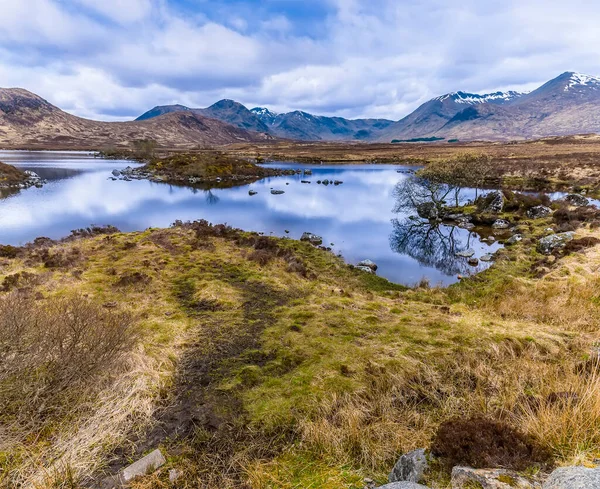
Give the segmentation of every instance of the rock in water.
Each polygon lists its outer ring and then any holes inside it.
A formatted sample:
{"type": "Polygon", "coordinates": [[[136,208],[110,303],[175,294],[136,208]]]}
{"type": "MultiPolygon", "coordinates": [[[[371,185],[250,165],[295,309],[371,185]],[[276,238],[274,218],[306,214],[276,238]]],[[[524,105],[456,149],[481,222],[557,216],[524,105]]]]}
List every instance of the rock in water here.
{"type": "Polygon", "coordinates": [[[323,238],[315,234],[309,232],[305,232],[300,239],[302,241],[309,242],[314,245],[317,246],[321,245],[323,242],[323,238]]]}
{"type": "Polygon", "coordinates": [[[570,194],[566,196],[565,200],[570,204],[577,207],[580,207],[589,205],[589,200],[585,197],[581,195],[577,194],[570,194]]]}
{"type": "Polygon", "coordinates": [[[543,489],[587,489],[600,488],[600,469],[591,469],[583,467],[564,467],[555,470],[546,481],[543,485],[543,489]]]}
{"type": "Polygon", "coordinates": [[[536,206],[531,208],[527,211],[527,216],[532,219],[538,219],[546,217],[552,214],[552,210],[548,207],[541,205],[540,206],[536,206]]]}
{"type": "Polygon", "coordinates": [[[250,196],[253,196],[258,194],[258,192],[254,190],[250,190],[249,193],[250,196]]]}
{"type": "Polygon", "coordinates": [[[483,489],[533,489],[535,486],[528,480],[516,473],[507,470],[499,469],[473,469],[469,467],[454,467],[452,471],[451,480],[452,489],[464,489],[477,487],[483,489]]]}
{"type": "Polygon", "coordinates": [[[281,195],[285,193],[285,191],[281,190],[271,190],[271,194],[276,195],[281,195]]]}
{"type": "Polygon", "coordinates": [[[429,466],[424,449],[418,449],[401,456],[397,462],[389,476],[389,482],[397,482],[402,481],[418,483],[423,481],[424,473],[428,470],[429,466]]]}
{"type": "Polygon", "coordinates": [[[468,250],[456,252],[455,255],[456,256],[458,257],[469,258],[473,257],[475,255],[475,251],[472,249],[466,249],[468,250]]]}
{"type": "Polygon", "coordinates": [[[118,177],[122,174],[121,173],[119,170],[115,169],[112,171],[112,175],[116,177],[118,177]]]}
{"type": "Polygon", "coordinates": [[[431,220],[435,220],[439,218],[439,214],[437,206],[432,202],[425,202],[417,206],[417,212],[420,218],[431,220]]]}
{"type": "Polygon", "coordinates": [[[367,259],[362,261],[357,264],[357,267],[367,267],[374,271],[376,271],[378,268],[377,264],[375,263],[371,260],[367,259]]]}
{"type": "Polygon", "coordinates": [[[489,253],[484,255],[479,259],[483,262],[492,262],[494,259],[494,255],[489,253]]]}
{"type": "Polygon", "coordinates": [[[475,257],[473,257],[468,259],[468,263],[469,265],[474,267],[479,265],[479,259],[475,257]]]}
{"type": "Polygon", "coordinates": [[[503,211],[505,201],[503,193],[500,191],[495,191],[487,194],[486,198],[489,202],[484,210],[484,212],[494,213],[498,213],[503,211]]]}
{"type": "Polygon", "coordinates": [[[565,233],[553,234],[542,238],[539,242],[537,248],[538,252],[543,254],[548,255],[552,253],[565,247],[568,242],[574,239],[574,232],[567,232],[565,233]]]}

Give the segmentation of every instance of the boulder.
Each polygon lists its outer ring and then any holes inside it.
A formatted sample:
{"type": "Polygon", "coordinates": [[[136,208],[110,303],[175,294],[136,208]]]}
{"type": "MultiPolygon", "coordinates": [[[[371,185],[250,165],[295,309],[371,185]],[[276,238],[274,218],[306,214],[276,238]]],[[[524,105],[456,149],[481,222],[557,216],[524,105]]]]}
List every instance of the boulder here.
{"type": "Polygon", "coordinates": [[[537,251],[543,254],[549,255],[555,251],[559,250],[565,247],[568,242],[574,239],[574,232],[566,232],[564,233],[554,234],[541,238],[537,246],[537,251]]]}
{"type": "Polygon", "coordinates": [[[538,219],[546,217],[552,214],[552,210],[548,207],[541,205],[540,206],[536,206],[531,208],[527,211],[527,216],[532,219],[538,219]]]}
{"type": "Polygon", "coordinates": [[[418,483],[423,481],[424,473],[428,470],[429,466],[424,449],[418,449],[401,456],[392,470],[388,478],[389,482],[397,482],[402,481],[418,483]]]}
{"type": "Polygon", "coordinates": [[[376,271],[378,268],[377,264],[372,261],[372,260],[367,259],[362,261],[357,264],[358,267],[367,267],[371,269],[372,271],[376,271]]]}
{"type": "Polygon", "coordinates": [[[543,485],[543,489],[585,489],[600,488],[600,469],[591,469],[583,467],[564,467],[555,470],[546,481],[543,485]]]}
{"type": "Polygon", "coordinates": [[[468,263],[469,265],[474,267],[479,265],[479,259],[475,257],[472,257],[468,259],[468,263]]]}
{"type": "Polygon", "coordinates": [[[439,218],[439,212],[437,207],[434,202],[427,202],[417,205],[417,212],[420,218],[431,220],[435,220],[439,218]]]}
{"type": "Polygon", "coordinates": [[[428,487],[417,483],[404,481],[399,482],[395,482],[387,484],[378,488],[379,489],[429,489],[428,487]]]}
{"type": "Polygon", "coordinates": [[[570,194],[566,196],[565,200],[571,205],[578,207],[586,206],[589,205],[589,200],[585,197],[579,194],[570,194]]]}
{"type": "Polygon", "coordinates": [[[452,471],[451,480],[451,485],[452,489],[469,489],[475,487],[483,489],[532,489],[536,487],[532,482],[516,473],[502,469],[475,469],[468,467],[454,467],[452,471]]]}
{"type": "Polygon", "coordinates": [[[365,266],[356,266],[356,269],[360,270],[367,273],[374,274],[375,274],[375,272],[372,268],[365,266]]]}
{"type": "Polygon", "coordinates": [[[272,191],[271,189],[271,194],[274,195],[281,195],[285,193],[285,191],[281,190],[277,190],[273,189],[272,191]]]}
{"type": "Polygon", "coordinates": [[[258,192],[254,190],[250,190],[249,193],[250,196],[253,196],[258,194],[258,192]]]}
{"type": "Polygon", "coordinates": [[[521,234],[516,234],[512,236],[505,242],[506,245],[511,246],[519,242],[523,239],[521,234]]]}
{"type": "Polygon", "coordinates": [[[124,469],[121,474],[121,478],[124,482],[128,482],[139,476],[143,476],[152,473],[166,463],[166,461],[160,450],[157,449],[124,469]]]}
{"type": "Polygon", "coordinates": [[[493,229],[507,229],[510,227],[510,223],[507,221],[503,219],[499,219],[495,221],[492,226],[493,229]]]}
{"type": "Polygon", "coordinates": [[[115,169],[112,171],[112,175],[116,177],[118,177],[122,174],[121,173],[119,170],[115,169]]]}
{"type": "Polygon", "coordinates": [[[498,213],[503,211],[505,201],[503,193],[500,191],[495,191],[487,194],[486,198],[489,202],[483,212],[492,213],[498,213]]]}
{"type": "Polygon", "coordinates": [[[317,246],[321,245],[323,242],[323,238],[315,234],[308,232],[304,232],[300,239],[302,241],[309,242],[314,245],[317,246]]]}
{"type": "Polygon", "coordinates": [[[458,257],[469,258],[473,257],[475,255],[475,251],[472,249],[467,249],[467,250],[456,252],[455,255],[456,256],[458,257]]]}
{"type": "Polygon", "coordinates": [[[466,221],[461,221],[458,223],[458,227],[464,229],[470,230],[474,228],[475,228],[475,225],[473,223],[466,221]]]}
{"type": "Polygon", "coordinates": [[[479,259],[483,262],[492,262],[494,259],[494,255],[489,253],[484,255],[479,259]]]}

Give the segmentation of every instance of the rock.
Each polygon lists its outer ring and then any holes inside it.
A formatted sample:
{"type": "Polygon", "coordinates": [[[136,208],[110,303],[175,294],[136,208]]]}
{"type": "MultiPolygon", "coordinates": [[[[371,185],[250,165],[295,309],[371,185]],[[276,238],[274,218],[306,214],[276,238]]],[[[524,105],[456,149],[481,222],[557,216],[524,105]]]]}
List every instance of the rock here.
{"type": "Polygon", "coordinates": [[[492,262],[494,259],[494,255],[489,253],[484,255],[480,258],[480,261],[485,262],[492,262]]]}
{"type": "Polygon", "coordinates": [[[278,190],[272,189],[271,192],[271,194],[276,195],[281,195],[285,193],[286,192],[282,190],[278,190]]]}
{"type": "Polygon", "coordinates": [[[321,245],[323,242],[323,238],[315,234],[308,232],[304,232],[300,239],[302,241],[309,242],[314,245],[317,246],[321,245]]]}
{"type": "Polygon", "coordinates": [[[566,196],[565,200],[570,204],[578,207],[585,206],[589,205],[589,200],[585,197],[581,195],[577,194],[570,194],[566,196]]]}
{"type": "Polygon", "coordinates": [[[565,467],[554,470],[550,476],[543,485],[543,489],[587,489],[600,488],[600,469],[591,469],[583,467],[565,467]]]}
{"type": "Polygon", "coordinates": [[[121,173],[119,170],[115,169],[112,171],[112,175],[116,177],[118,177],[122,174],[121,173]]]}
{"type": "Polygon", "coordinates": [[[124,482],[128,482],[139,476],[143,476],[152,473],[166,463],[166,461],[160,450],[157,449],[124,469],[121,474],[121,478],[124,482]]]}
{"type": "Polygon", "coordinates": [[[335,182],[334,180],[334,185],[337,186],[341,185],[342,183],[343,185],[343,181],[337,180],[335,182]]]}
{"type": "Polygon", "coordinates": [[[474,256],[475,255],[475,251],[472,249],[466,249],[468,250],[460,251],[455,253],[455,256],[459,257],[470,258],[474,256]]]}
{"type": "Polygon", "coordinates": [[[521,234],[516,234],[512,236],[504,243],[509,246],[510,246],[514,245],[519,242],[522,241],[523,238],[521,234]]]}
{"type": "Polygon", "coordinates": [[[473,258],[469,258],[467,263],[471,266],[477,266],[479,263],[479,259],[475,257],[471,257],[473,258]]]}
{"type": "Polygon", "coordinates": [[[501,219],[499,219],[495,221],[492,226],[493,229],[507,229],[510,227],[510,223],[508,221],[501,219]]]}
{"type": "Polygon", "coordinates": [[[312,175],[313,172],[311,171],[313,170],[307,169],[305,171],[304,169],[304,174],[307,175],[312,175]]]}
{"type": "Polygon", "coordinates": [[[307,180],[302,180],[301,183],[305,184],[309,184],[312,182],[307,180]]]}
{"type": "Polygon", "coordinates": [[[375,272],[372,268],[365,266],[356,266],[355,268],[364,272],[372,274],[375,274],[375,272]]]}
{"type": "Polygon", "coordinates": [[[458,223],[458,227],[461,228],[469,230],[470,230],[476,227],[475,226],[474,224],[467,221],[462,221],[458,223]]]}
{"type": "Polygon", "coordinates": [[[172,483],[174,483],[179,479],[180,475],[179,471],[175,469],[171,469],[170,471],[169,469],[169,481],[172,483]]]}
{"type": "Polygon", "coordinates": [[[556,261],[556,257],[554,255],[550,255],[545,259],[546,263],[550,264],[550,265],[555,263],[556,261]]]}
{"type": "Polygon", "coordinates": [[[495,191],[487,194],[486,199],[490,199],[489,203],[483,212],[494,213],[498,213],[503,211],[504,205],[505,200],[502,191],[495,191]]]}
{"type": "Polygon", "coordinates": [[[435,203],[431,202],[426,202],[418,205],[416,210],[420,218],[431,220],[435,220],[439,218],[439,212],[437,207],[435,203]]]}
{"type": "Polygon", "coordinates": [[[254,190],[250,190],[249,193],[250,196],[253,196],[258,194],[258,192],[254,190]]]}
{"type": "Polygon", "coordinates": [[[483,489],[533,489],[535,486],[527,479],[514,472],[502,469],[474,469],[467,467],[454,467],[452,471],[451,480],[451,485],[452,489],[464,489],[476,487],[483,489]]]}
{"type": "Polygon", "coordinates": [[[424,449],[418,449],[401,456],[392,470],[388,478],[389,482],[395,482],[402,481],[418,483],[423,481],[424,473],[428,470],[429,466],[424,449]]]}
{"type": "Polygon", "coordinates": [[[400,482],[395,482],[387,484],[378,488],[379,489],[429,489],[428,487],[417,483],[404,481],[398,481],[400,482]]]}
{"type": "Polygon", "coordinates": [[[372,261],[368,259],[366,260],[364,260],[358,263],[357,267],[367,267],[374,271],[376,271],[378,268],[377,264],[372,261]]]}
{"type": "Polygon", "coordinates": [[[552,214],[552,210],[548,207],[541,205],[540,206],[536,206],[531,208],[527,211],[527,216],[532,219],[538,219],[546,217],[552,214]]]}
{"type": "Polygon", "coordinates": [[[549,255],[555,251],[559,250],[565,247],[568,242],[574,239],[574,232],[566,232],[564,233],[554,234],[541,238],[537,246],[537,251],[543,254],[549,255]]]}

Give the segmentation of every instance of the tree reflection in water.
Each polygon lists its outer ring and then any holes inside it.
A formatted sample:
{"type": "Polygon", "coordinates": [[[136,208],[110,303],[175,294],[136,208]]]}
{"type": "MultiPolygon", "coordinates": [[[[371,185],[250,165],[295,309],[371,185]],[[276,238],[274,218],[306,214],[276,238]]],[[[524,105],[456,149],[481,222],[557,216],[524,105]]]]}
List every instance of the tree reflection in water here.
{"type": "MultiPolygon", "coordinates": [[[[468,250],[477,239],[476,234],[454,225],[447,225],[437,221],[430,221],[412,215],[405,217],[392,219],[393,231],[390,237],[391,249],[398,253],[407,255],[416,260],[422,265],[428,267],[433,267],[448,275],[465,274],[473,273],[486,268],[482,265],[474,267],[469,265],[465,257],[457,257],[456,253],[468,250]]],[[[413,178],[401,181],[395,189],[396,203],[393,212],[407,214],[415,213],[418,205],[428,202],[433,202],[438,209],[442,208],[447,198],[451,196],[453,203],[463,201],[459,188],[447,186],[433,185],[423,179],[413,178]]]]}

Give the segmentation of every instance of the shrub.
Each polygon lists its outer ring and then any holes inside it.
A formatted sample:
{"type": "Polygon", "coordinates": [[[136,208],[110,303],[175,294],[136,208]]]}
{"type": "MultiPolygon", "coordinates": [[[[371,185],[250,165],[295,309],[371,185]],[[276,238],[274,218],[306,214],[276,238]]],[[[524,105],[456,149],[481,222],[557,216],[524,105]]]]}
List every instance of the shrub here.
{"type": "Polygon", "coordinates": [[[467,419],[455,418],[442,423],[437,432],[431,448],[432,454],[441,458],[443,462],[449,466],[466,465],[476,468],[500,467],[518,470],[523,470],[531,466],[548,464],[551,456],[533,439],[523,434],[506,424],[480,416],[467,419]]]}
{"type": "Polygon", "coordinates": [[[3,258],[11,258],[9,259],[15,258],[18,256],[20,249],[16,247],[8,245],[0,245],[0,257],[3,258]]]}
{"type": "Polygon", "coordinates": [[[66,413],[70,410],[68,401],[86,389],[100,373],[109,370],[133,344],[136,338],[133,317],[127,313],[110,312],[80,295],[43,301],[37,301],[28,294],[11,292],[0,299],[0,414],[22,419],[30,426],[43,421],[49,415],[60,411],[66,413]]]}

